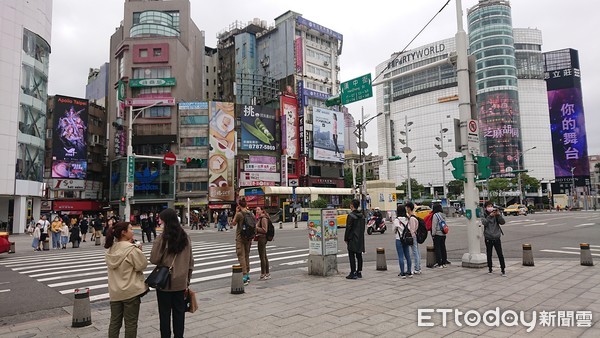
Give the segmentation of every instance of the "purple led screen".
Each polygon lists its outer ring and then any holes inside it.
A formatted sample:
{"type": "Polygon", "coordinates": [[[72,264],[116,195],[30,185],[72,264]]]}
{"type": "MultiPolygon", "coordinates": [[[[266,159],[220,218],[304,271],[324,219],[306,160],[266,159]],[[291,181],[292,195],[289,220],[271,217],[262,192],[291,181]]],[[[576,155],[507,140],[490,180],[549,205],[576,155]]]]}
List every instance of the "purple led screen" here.
{"type": "Polygon", "coordinates": [[[574,176],[589,176],[589,166],[584,114],[582,102],[581,90],[578,88],[567,88],[548,91],[548,97],[554,160],[555,177],[572,177],[571,168],[576,168],[572,171],[574,176]]]}

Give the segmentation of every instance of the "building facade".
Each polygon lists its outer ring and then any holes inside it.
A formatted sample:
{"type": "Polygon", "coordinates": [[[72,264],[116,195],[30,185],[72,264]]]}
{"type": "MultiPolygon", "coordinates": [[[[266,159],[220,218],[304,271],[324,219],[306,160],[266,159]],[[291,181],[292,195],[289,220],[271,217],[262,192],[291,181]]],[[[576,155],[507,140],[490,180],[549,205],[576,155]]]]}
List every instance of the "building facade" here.
{"type": "Polygon", "coordinates": [[[0,143],[3,148],[4,159],[0,165],[0,221],[10,223],[14,232],[23,233],[29,217],[37,218],[40,214],[41,202],[44,192],[44,145],[46,137],[46,111],[49,65],[49,56],[51,49],[52,1],[38,0],[26,1],[8,0],[0,2],[0,11],[2,18],[2,33],[0,37],[0,50],[2,65],[0,80],[3,84],[0,94],[0,143]]]}
{"type": "Polygon", "coordinates": [[[89,100],[89,101],[102,107],[106,107],[107,96],[109,91],[108,81],[109,75],[109,63],[104,63],[98,68],[90,68],[88,75],[88,81],[86,85],[86,90],[85,99],[89,100]]]}

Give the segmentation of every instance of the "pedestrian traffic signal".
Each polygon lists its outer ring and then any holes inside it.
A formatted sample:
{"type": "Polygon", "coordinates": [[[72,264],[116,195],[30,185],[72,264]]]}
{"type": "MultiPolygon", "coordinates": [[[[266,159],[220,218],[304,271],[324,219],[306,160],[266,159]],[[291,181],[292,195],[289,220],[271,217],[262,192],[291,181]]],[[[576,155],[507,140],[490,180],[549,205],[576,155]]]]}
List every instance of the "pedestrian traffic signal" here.
{"type": "Polygon", "coordinates": [[[461,180],[466,182],[466,180],[464,174],[465,170],[464,169],[465,156],[461,156],[450,160],[450,161],[454,168],[452,171],[453,177],[457,180],[461,180]]]}
{"type": "Polygon", "coordinates": [[[486,179],[490,177],[492,172],[489,166],[491,162],[491,158],[483,156],[477,156],[477,175],[476,175],[478,179],[486,179]]]}
{"type": "Polygon", "coordinates": [[[126,196],[122,196],[120,199],[121,205],[125,206],[126,204],[126,196]]]}

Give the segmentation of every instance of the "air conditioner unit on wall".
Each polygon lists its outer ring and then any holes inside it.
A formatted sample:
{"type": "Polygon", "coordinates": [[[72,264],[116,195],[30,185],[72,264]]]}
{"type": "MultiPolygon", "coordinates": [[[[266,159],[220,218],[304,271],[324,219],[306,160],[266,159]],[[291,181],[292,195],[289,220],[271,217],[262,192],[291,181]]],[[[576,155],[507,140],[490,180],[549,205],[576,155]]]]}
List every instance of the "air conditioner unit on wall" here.
{"type": "Polygon", "coordinates": [[[329,64],[329,62],[328,61],[324,61],[323,65],[324,63],[324,66],[328,66],[329,64]]]}

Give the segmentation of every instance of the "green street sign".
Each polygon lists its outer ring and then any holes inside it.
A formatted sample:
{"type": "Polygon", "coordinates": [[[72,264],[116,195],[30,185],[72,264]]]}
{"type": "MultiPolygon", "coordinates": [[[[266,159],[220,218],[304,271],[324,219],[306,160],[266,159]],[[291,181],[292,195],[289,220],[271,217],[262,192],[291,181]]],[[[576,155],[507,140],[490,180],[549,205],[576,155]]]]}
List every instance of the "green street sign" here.
{"type": "Polygon", "coordinates": [[[120,101],[124,101],[125,97],[125,84],[123,81],[119,80],[118,83],[118,88],[117,93],[119,102],[120,101]]]}
{"type": "Polygon", "coordinates": [[[128,156],[127,166],[128,168],[128,182],[134,182],[134,177],[135,161],[135,157],[133,156],[128,156]]]}
{"type": "Polygon", "coordinates": [[[130,79],[129,84],[129,86],[133,88],[136,87],[143,87],[166,86],[175,86],[176,84],[176,79],[174,78],[151,78],[147,79],[130,79]]]}
{"type": "Polygon", "coordinates": [[[371,81],[371,75],[370,73],[349,81],[341,83],[341,103],[345,104],[354,102],[369,98],[373,96],[373,91],[371,81]]]}
{"type": "Polygon", "coordinates": [[[393,161],[400,160],[401,158],[401,156],[390,156],[392,157],[388,157],[388,161],[393,161]]]}

